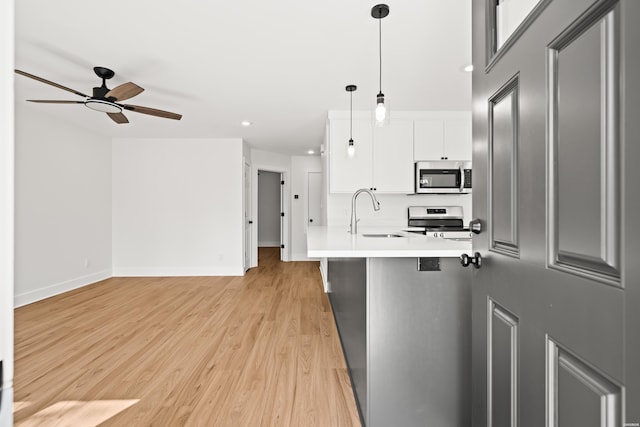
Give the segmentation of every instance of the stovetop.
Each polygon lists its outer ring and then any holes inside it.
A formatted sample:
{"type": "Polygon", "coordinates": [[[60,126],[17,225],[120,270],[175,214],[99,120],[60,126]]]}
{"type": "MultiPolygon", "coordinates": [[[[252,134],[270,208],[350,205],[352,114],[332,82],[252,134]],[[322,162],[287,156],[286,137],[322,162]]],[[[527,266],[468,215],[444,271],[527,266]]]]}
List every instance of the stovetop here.
{"type": "Polygon", "coordinates": [[[412,228],[411,232],[423,234],[433,237],[455,239],[471,239],[471,233],[469,229],[464,227],[464,223],[463,210],[461,206],[412,206],[408,208],[408,226],[412,228]]]}

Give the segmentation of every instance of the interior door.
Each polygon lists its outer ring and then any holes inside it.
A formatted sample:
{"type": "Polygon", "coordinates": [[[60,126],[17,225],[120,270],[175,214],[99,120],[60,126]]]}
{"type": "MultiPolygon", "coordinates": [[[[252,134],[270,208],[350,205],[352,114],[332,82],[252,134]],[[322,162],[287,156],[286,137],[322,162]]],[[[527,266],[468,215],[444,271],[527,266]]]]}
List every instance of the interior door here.
{"type": "Polygon", "coordinates": [[[247,271],[251,266],[251,256],[252,250],[251,246],[252,238],[252,226],[253,222],[251,219],[251,168],[249,164],[245,162],[244,167],[244,203],[243,201],[244,211],[243,217],[244,225],[244,270],[247,271]]]}
{"type": "Polygon", "coordinates": [[[286,257],[286,251],[288,251],[285,242],[285,229],[286,225],[285,214],[286,216],[285,207],[285,187],[284,189],[285,182],[284,177],[284,173],[280,173],[280,249],[280,261],[288,260],[288,257],[286,257]]]}
{"type": "Polygon", "coordinates": [[[308,172],[308,189],[307,193],[308,211],[308,225],[322,225],[322,176],[321,172],[308,172]]]}
{"type": "Polygon", "coordinates": [[[640,83],[640,33],[637,22],[640,17],[639,0],[556,0],[528,1],[530,9],[513,12],[514,0],[473,0],[473,145],[474,185],[473,210],[483,229],[473,240],[474,251],[481,255],[481,267],[473,271],[473,418],[475,426],[615,426],[640,425],[640,332],[640,270],[634,257],[640,242],[638,189],[640,153],[640,83]]]}

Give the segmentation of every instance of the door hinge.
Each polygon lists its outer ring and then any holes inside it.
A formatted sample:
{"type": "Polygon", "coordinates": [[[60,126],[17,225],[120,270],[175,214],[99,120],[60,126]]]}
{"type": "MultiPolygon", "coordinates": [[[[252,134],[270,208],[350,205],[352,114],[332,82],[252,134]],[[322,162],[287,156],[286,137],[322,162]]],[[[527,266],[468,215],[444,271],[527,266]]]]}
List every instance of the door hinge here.
{"type": "Polygon", "coordinates": [[[0,412],[2,409],[2,399],[3,381],[3,362],[4,361],[0,360],[0,412]]]}
{"type": "Polygon", "coordinates": [[[285,245],[283,244],[280,245],[281,248],[285,248],[285,245]]]}
{"type": "Polygon", "coordinates": [[[283,212],[281,212],[281,217],[284,217],[285,215],[285,213],[283,212]]]}
{"type": "Polygon", "coordinates": [[[283,185],[285,184],[285,181],[283,180],[282,179],[280,183],[282,184],[280,185],[283,185]]]}

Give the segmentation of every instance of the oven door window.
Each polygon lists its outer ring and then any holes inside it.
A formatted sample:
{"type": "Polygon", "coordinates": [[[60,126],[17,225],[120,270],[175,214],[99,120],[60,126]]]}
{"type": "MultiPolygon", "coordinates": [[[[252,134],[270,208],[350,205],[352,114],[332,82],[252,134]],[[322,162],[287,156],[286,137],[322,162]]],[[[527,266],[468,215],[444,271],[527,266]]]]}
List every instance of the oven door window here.
{"type": "Polygon", "coordinates": [[[439,169],[435,170],[427,169],[421,169],[419,176],[419,188],[423,189],[432,188],[439,189],[460,188],[460,173],[459,169],[439,169]]]}

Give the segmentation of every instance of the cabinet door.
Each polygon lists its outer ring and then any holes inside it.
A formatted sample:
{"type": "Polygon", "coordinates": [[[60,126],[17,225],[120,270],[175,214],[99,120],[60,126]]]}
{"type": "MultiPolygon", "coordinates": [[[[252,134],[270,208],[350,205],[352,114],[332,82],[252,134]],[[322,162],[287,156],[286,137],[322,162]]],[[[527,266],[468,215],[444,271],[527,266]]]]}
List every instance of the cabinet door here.
{"type": "Polygon", "coordinates": [[[373,185],[378,192],[391,193],[401,193],[405,194],[414,192],[413,177],[413,122],[409,120],[392,120],[388,125],[374,128],[373,139],[374,143],[373,152],[373,185]]]}
{"type": "Polygon", "coordinates": [[[432,120],[420,120],[414,122],[414,161],[439,160],[444,156],[444,124],[442,119],[434,119],[432,120]]]}
{"type": "Polygon", "coordinates": [[[329,166],[330,176],[330,193],[351,193],[360,188],[372,188],[372,124],[370,120],[353,120],[353,134],[355,153],[354,157],[348,157],[347,152],[348,143],[350,136],[350,123],[348,119],[332,119],[330,123],[330,133],[329,150],[330,162],[329,166]]]}
{"type": "Polygon", "coordinates": [[[445,120],[444,125],[444,157],[450,160],[471,160],[472,152],[472,144],[471,123],[471,119],[466,120],[445,120]]]}

